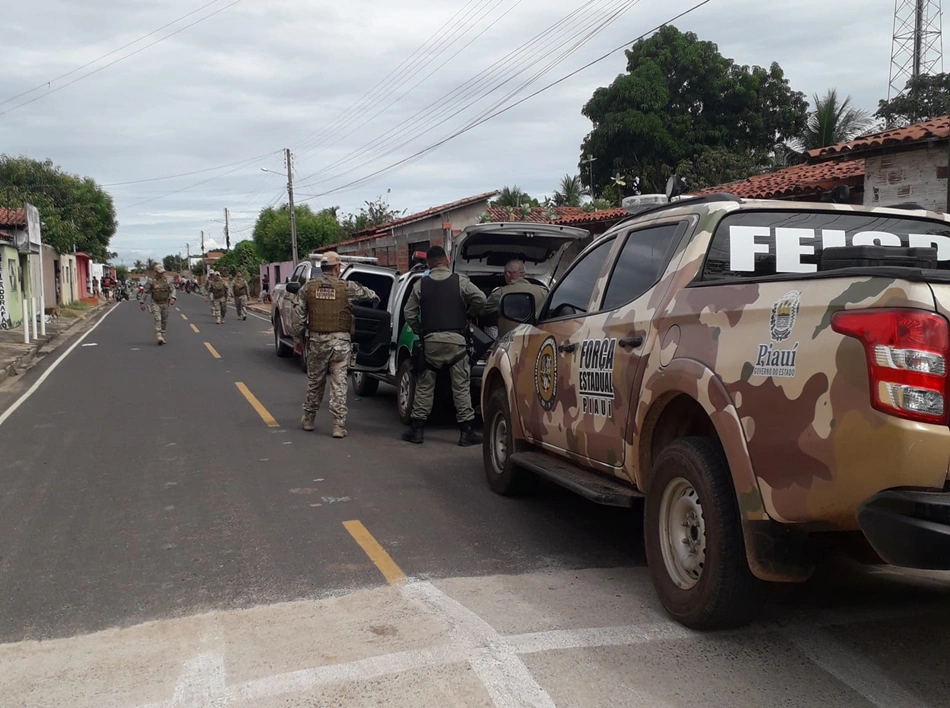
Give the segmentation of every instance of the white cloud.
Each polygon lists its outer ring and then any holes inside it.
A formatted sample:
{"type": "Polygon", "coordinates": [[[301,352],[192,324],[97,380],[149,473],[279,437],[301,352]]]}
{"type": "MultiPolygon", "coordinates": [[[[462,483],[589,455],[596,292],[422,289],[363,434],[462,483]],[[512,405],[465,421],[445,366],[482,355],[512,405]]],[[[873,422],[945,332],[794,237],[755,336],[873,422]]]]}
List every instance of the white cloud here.
{"type": "MultiPolygon", "coordinates": [[[[350,159],[351,153],[413,115],[577,7],[581,0],[557,0],[490,3],[354,0],[342,4],[319,0],[247,0],[123,62],[0,118],[0,144],[7,153],[51,158],[69,171],[90,175],[103,184],[176,174],[247,160],[247,165],[173,179],[109,187],[116,200],[121,225],[111,247],[124,256],[177,254],[188,243],[197,251],[202,229],[208,242],[224,243],[220,219],[224,206],[232,209],[234,241],[247,237],[261,207],[285,201],[283,178],[259,170],[283,171],[282,147],[294,148],[301,198],[334,188],[395,162],[451,132],[494,100],[485,101],[386,157],[350,159]],[[362,110],[341,124],[339,116],[412,54],[455,13],[465,8],[469,32],[406,84],[417,88],[369,122],[373,110],[362,110]],[[459,56],[428,75],[481,30],[487,30],[459,56]],[[326,174],[304,179],[325,167],[326,174]]],[[[548,92],[453,141],[397,173],[351,190],[309,201],[316,208],[338,204],[345,214],[390,188],[393,207],[414,210],[515,183],[532,193],[548,193],[565,172],[576,172],[580,142],[590,127],[579,111],[592,92],[625,70],[625,58],[619,53],[548,92]]],[[[724,54],[746,64],[781,63],[793,87],[811,95],[835,86],[861,106],[873,110],[887,90],[892,0],[853,0],[835,4],[817,0],[716,0],[676,24],[716,43],[724,54]]],[[[0,101],[67,72],[201,5],[198,0],[145,3],[120,0],[37,0],[20,4],[7,19],[5,68],[0,78],[0,101]]],[[[536,89],[688,8],[694,0],[643,0],[577,54],[532,87],[536,89]]],[[[375,88],[376,99],[392,87],[391,80],[375,88]]],[[[452,30],[442,30],[440,39],[447,47],[452,30]]],[[[413,129],[421,128],[428,115],[410,122],[413,129]]],[[[557,44],[541,43],[532,56],[557,44]]]]}

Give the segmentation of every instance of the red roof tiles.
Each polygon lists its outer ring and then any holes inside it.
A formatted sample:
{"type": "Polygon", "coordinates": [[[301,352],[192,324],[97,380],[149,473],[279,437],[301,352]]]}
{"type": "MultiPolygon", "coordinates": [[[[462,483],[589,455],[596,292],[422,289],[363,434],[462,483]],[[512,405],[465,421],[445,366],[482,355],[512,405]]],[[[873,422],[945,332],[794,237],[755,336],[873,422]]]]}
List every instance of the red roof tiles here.
{"type": "Polygon", "coordinates": [[[490,199],[498,194],[497,190],[476,195],[460,200],[428,209],[381,225],[370,227],[354,233],[351,239],[342,243],[332,244],[335,246],[346,245],[372,237],[379,233],[403,225],[435,216],[443,212],[449,211],[490,199]]]}
{"type": "Polygon", "coordinates": [[[581,207],[548,207],[538,206],[531,209],[526,215],[521,209],[513,208],[510,213],[507,207],[490,207],[486,210],[491,222],[519,222],[542,223],[555,223],[565,218],[586,214],[581,207]]]}
{"type": "Polygon", "coordinates": [[[610,208],[612,209],[601,210],[571,215],[558,219],[554,223],[560,225],[580,226],[608,221],[617,221],[632,216],[622,208],[610,208]]]}
{"type": "Polygon", "coordinates": [[[950,134],[950,116],[944,116],[928,121],[864,136],[854,140],[810,151],[806,154],[811,159],[827,158],[899,145],[906,145],[934,140],[946,140],[950,134]]]}
{"type": "Polygon", "coordinates": [[[7,226],[11,226],[26,227],[27,223],[26,221],[25,210],[21,208],[15,209],[0,207],[0,225],[7,226]]]}
{"type": "Polygon", "coordinates": [[[812,196],[843,183],[853,186],[863,185],[865,168],[863,158],[844,161],[797,165],[771,173],[752,176],[743,181],[702,189],[693,194],[700,195],[727,192],[743,198],[758,199],[786,199],[792,197],[812,196]]]}

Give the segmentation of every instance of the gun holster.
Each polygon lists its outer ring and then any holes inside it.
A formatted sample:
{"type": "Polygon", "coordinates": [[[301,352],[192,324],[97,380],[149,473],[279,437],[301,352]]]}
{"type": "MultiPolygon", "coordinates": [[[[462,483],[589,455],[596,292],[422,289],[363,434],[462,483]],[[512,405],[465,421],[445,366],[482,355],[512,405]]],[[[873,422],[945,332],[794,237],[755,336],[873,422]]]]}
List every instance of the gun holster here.
{"type": "Polygon", "coordinates": [[[410,356],[411,362],[411,371],[414,376],[419,377],[425,372],[426,366],[426,360],[423,339],[420,337],[413,343],[410,356]]]}
{"type": "Polygon", "coordinates": [[[357,361],[357,356],[359,352],[359,343],[351,343],[351,352],[348,367],[348,374],[354,373],[357,361]]]}

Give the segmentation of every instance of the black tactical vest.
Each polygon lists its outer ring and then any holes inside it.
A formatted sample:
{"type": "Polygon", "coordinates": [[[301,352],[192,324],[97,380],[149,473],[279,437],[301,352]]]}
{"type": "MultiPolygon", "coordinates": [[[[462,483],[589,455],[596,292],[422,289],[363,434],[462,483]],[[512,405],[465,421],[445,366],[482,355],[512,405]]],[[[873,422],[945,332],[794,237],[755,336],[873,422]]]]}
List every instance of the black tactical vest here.
{"type": "Polygon", "coordinates": [[[436,280],[430,277],[424,277],[421,282],[420,296],[421,319],[423,335],[439,332],[447,332],[464,333],[467,322],[467,308],[461,294],[459,274],[453,274],[443,280],[436,280]]]}

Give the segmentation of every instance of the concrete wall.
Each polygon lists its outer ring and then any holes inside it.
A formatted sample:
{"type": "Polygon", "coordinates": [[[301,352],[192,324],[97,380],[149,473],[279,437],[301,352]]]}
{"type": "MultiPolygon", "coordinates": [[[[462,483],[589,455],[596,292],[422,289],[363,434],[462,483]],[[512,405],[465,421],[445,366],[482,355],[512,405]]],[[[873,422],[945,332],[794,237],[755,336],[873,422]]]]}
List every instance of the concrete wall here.
{"type": "MultiPolygon", "coordinates": [[[[408,270],[411,253],[415,250],[425,250],[432,245],[442,245],[451,254],[452,237],[466,227],[477,223],[479,215],[486,210],[488,203],[484,201],[453,210],[415,222],[394,228],[384,235],[347,244],[341,244],[335,247],[340,254],[377,257],[380,265],[394,267],[401,272],[408,270]]],[[[319,250],[331,250],[327,248],[319,250]]]]}
{"type": "Polygon", "coordinates": [[[19,255],[16,249],[5,245],[0,245],[0,329],[10,329],[22,325],[22,300],[23,294],[20,274],[19,255]]]}
{"type": "Polygon", "coordinates": [[[43,273],[43,280],[45,304],[46,309],[50,310],[55,308],[57,304],[55,279],[56,273],[56,263],[58,259],[58,255],[54,249],[47,245],[42,245],[43,273]]]}
{"type": "Polygon", "coordinates": [[[269,284],[270,292],[272,295],[274,287],[278,284],[283,283],[288,276],[293,272],[294,266],[292,261],[285,261],[285,262],[265,264],[260,266],[259,272],[259,276],[262,280],[265,273],[267,273],[269,278],[269,284]]]}
{"type": "Polygon", "coordinates": [[[947,182],[948,166],[947,143],[943,142],[903,152],[873,156],[865,160],[865,183],[864,206],[887,206],[910,202],[919,204],[928,209],[940,212],[947,212],[947,182]]]}
{"type": "Polygon", "coordinates": [[[64,254],[59,256],[59,273],[60,283],[59,304],[68,304],[75,301],[79,298],[78,290],[77,277],[76,257],[72,254],[64,254]]]}

